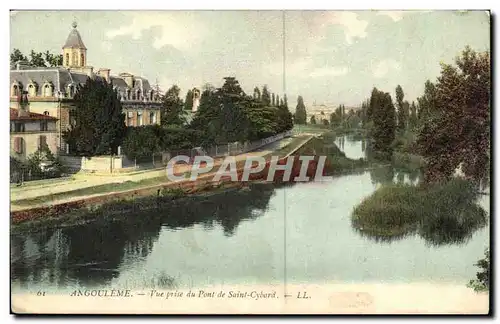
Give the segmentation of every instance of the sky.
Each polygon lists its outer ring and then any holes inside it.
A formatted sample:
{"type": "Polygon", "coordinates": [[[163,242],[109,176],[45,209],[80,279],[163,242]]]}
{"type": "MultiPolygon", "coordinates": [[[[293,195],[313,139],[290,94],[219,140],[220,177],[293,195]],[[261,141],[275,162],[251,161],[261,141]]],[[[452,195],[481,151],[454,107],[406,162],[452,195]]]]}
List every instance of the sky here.
{"type": "Polygon", "coordinates": [[[127,72],[148,78],[153,85],[157,81],[164,91],[175,83],[181,88],[183,97],[189,88],[200,87],[207,83],[220,87],[225,76],[235,76],[246,93],[252,94],[255,86],[268,85],[271,91],[282,96],[286,91],[290,107],[295,107],[298,94],[303,96],[306,105],[319,104],[358,106],[368,97],[373,87],[394,94],[397,85],[402,85],[406,100],[412,101],[422,94],[426,79],[434,82],[440,71],[440,63],[453,63],[456,56],[469,44],[476,51],[490,51],[490,25],[488,12],[482,11],[227,11],[20,11],[11,13],[11,50],[16,47],[26,54],[32,50],[60,53],[75,20],[78,24],[78,29],[87,48],[87,63],[95,68],[110,68],[112,75],[127,72]]]}

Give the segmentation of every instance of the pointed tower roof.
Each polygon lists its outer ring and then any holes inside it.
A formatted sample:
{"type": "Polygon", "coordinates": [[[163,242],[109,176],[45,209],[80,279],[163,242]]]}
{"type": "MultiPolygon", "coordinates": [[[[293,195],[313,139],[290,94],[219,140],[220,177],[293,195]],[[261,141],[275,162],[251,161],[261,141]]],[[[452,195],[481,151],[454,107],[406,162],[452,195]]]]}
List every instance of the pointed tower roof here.
{"type": "Polygon", "coordinates": [[[63,47],[63,49],[68,48],[74,48],[83,49],[87,50],[78,31],[76,28],[77,27],[77,23],[75,21],[72,25],[73,28],[68,36],[68,37],[63,47]]]}

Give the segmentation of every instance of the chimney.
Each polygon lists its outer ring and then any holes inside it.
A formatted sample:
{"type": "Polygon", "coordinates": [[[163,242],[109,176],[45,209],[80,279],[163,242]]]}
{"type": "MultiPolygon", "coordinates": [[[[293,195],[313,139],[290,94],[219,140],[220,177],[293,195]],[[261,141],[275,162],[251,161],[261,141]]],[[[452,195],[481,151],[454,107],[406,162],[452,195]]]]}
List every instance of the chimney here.
{"type": "Polygon", "coordinates": [[[18,116],[21,117],[29,116],[29,111],[28,92],[26,91],[22,91],[22,94],[18,96],[17,104],[18,116]]]}
{"type": "Polygon", "coordinates": [[[98,75],[99,75],[105,79],[109,84],[110,80],[110,69],[104,68],[102,68],[98,70],[98,75]]]}
{"type": "Polygon", "coordinates": [[[129,88],[133,88],[134,86],[134,82],[133,75],[129,73],[121,73],[120,76],[126,83],[129,88]]]}

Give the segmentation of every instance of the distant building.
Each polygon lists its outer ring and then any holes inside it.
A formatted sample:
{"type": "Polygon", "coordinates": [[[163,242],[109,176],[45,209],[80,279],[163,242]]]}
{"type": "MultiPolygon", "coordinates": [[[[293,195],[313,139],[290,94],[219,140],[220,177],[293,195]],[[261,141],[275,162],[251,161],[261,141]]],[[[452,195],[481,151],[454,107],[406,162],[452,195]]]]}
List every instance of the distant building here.
{"type": "MultiPolygon", "coordinates": [[[[314,115],[317,123],[319,123],[324,119],[330,121],[330,115],[338,108],[340,104],[333,104],[329,103],[317,104],[315,101],[310,107],[306,107],[307,116],[307,120],[309,123],[311,116],[314,115]]],[[[356,111],[362,108],[361,107],[347,106],[345,108],[345,113],[348,114],[350,110],[356,111]]]]}
{"type": "Polygon", "coordinates": [[[126,126],[136,126],[160,123],[160,111],[161,103],[158,90],[153,88],[147,79],[127,73],[121,73],[117,76],[110,75],[110,69],[102,68],[95,72],[92,66],[87,65],[87,50],[77,29],[75,22],[62,49],[63,57],[63,65],[59,67],[32,67],[19,63],[15,66],[11,66],[10,75],[10,102],[15,103],[22,92],[26,90],[30,103],[30,112],[57,118],[56,127],[56,135],[57,149],[54,154],[66,152],[66,144],[61,135],[67,129],[72,121],[72,112],[75,108],[73,97],[76,91],[77,85],[84,85],[88,78],[104,80],[112,84],[117,93],[117,97],[121,100],[125,116],[126,126]]]}
{"type": "Polygon", "coordinates": [[[52,153],[57,151],[57,130],[56,126],[57,118],[45,114],[41,114],[30,112],[26,94],[19,96],[16,104],[16,108],[10,108],[10,156],[22,161],[24,161],[32,154],[46,145],[52,153]]]}

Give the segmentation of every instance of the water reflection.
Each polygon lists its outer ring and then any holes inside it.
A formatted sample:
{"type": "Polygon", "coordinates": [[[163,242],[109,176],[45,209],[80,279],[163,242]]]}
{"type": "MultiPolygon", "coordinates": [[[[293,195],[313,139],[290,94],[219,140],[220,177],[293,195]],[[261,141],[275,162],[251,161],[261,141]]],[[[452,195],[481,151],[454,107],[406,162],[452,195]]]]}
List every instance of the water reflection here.
{"type": "MultiPolygon", "coordinates": [[[[89,224],[57,229],[49,229],[33,233],[22,233],[11,236],[11,278],[25,286],[26,284],[43,282],[54,287],[66,287],[70,281],[76,285],[95,286],[105,285],[120,274],[118,270],[123,260],[136,260],[145,259],[151,251],[162,228],[178,230],[200,224],[208,230],[218,225],[222,227],[225,235],[230,236],[234,234],[239,224],[244,220],[255,219],[264,213],[273,194],[273,187],[266,185],[256,185],[246,190],[228,191],[206,197],[192,197],[150,210],[139,211],[129,214],[122,220],[110,222],[99,221],[89,224]]],[[[164,275],[157,279],[163,283],[172,285],[168,276],[164,275]]]]}

